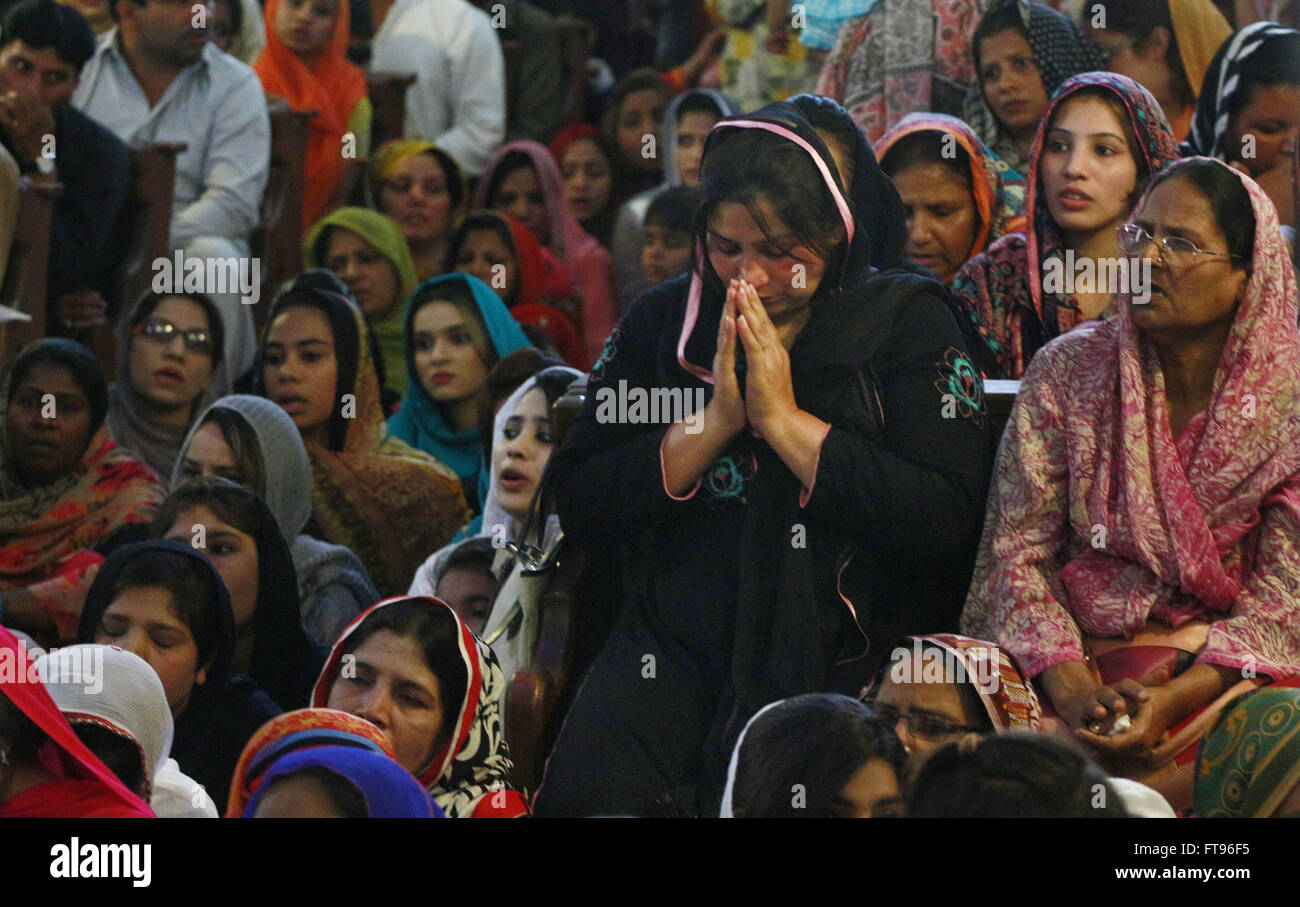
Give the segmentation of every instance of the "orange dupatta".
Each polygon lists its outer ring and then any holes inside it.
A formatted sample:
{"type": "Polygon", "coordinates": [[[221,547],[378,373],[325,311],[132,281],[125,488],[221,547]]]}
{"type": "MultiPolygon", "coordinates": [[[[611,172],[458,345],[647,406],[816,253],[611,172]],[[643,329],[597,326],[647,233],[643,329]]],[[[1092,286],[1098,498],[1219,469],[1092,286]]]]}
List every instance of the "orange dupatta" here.
{"type": "Polygon", "coordinates": [[[320,217],[338,189],[343,174],[342,139],[356,106],[367,93],[365,76],[362,70],[346,59],[350,30],[350,15],[347,0],[340,0],[332,37],[314,66],[310,67],[283,43],[275,29],[275,18],[281,0],[268,0],[265,7],[267,43],[254,68],[266,93],[283,97],[294,110],[315,110],[308,141],[304,191],[303,222],[304,230],[320,217]]]}

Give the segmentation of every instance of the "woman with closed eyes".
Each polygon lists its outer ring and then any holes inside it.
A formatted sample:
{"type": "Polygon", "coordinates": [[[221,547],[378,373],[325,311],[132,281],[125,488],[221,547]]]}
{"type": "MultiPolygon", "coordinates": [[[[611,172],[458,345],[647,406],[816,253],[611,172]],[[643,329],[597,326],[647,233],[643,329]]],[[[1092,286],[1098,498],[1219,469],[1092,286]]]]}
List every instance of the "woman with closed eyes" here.
{"type": "Polygon", "coordinates": [[[937,280],[898,271],[873,272],[867,227],[874,184],[891,193],[865,143],[842,172],[830,149],[795,103],[780,103],[746,118],[724,119],[709,134],[699,178],[705,201],[697,217],[695,271],[647,290],[625,315],[589,378],[585,406],[550,465],[548,483],[565,536],[626,560],[618,615],[564,721],[534,806],[540,816],[662,812],[669,801],[700,814],[717,815],[729,755],[740,731],[756,710],[775,700],[817,691],[860,692],[880,656],[866,641],[951,626],[967,582],[987,473],[987,436],[981,389],[937,280]],[[632,393],[684,401],[678,412],[634,412],[632,393]],[[957,418],[941,418],[943,395],[964,401],[957,418]]]}
{"type": "Polygon", "coordinates": [[[187,542],[152,540],[119,547],[101,567],[87,596],[76,641],[112,645],[137,654],[157,672],[176,725],[171,755],[217,801],[227,789],[244,744],[263,723],[281,713],[281,709],[250,677],[234,675],[235,621],[225,584],[210,560],[187,542]]]}

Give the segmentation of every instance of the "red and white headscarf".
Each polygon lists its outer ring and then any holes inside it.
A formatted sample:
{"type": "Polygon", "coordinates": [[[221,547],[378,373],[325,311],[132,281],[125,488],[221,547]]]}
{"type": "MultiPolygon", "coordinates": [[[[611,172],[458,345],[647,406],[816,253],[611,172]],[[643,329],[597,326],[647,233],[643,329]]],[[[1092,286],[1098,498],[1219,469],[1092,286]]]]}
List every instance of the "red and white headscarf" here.
{"type": "Polygon", "coordinates": [[[401,596],[383,600],[361,614],[343,633],[334,646],[312,693],[312,706],[325,708],[330,692],[340,672],[343,655],[349,650],[348,639],[378,610],[398,602],[414,601],[446,610],[456,622],[458,651],[467,673],[466,695],[458,705],[449,741],[438,748],[416,775],[448,817],[518,817],[528,812],[524,798],[506,783],[512,764],[502,730],[501,708],[506,683],[491,649],[469,629],[450,606],[435,598],[424,596],[401,596]]]}

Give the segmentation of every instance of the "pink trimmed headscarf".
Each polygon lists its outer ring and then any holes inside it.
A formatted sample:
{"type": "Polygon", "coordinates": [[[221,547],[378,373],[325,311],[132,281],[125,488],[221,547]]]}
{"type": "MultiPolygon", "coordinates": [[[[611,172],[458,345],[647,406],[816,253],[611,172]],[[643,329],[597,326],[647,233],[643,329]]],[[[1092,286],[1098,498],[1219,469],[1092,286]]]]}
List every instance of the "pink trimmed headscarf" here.
{"type": "Polygon", "coordinates": [[[487,193],[494,173],[506,155],[516,151],[525,153],[531,161],[542,191],[550,227],[550,239],[544,246],[558,258],[576,270],[577,266],[593,248],[599,248],[599,242],[584,230],[569,208],[565,195],[562,175],[550,151],[538,142],[530,140],[518,140],[501,145],[486,164],[483,176],[476,186],[471,210],[490,207],[487,193]]]}
{"type": "MultiPolygon", "coordinates": [[[[727,119],[715,124],[710,134],[729,128],[756,128],[771,132],[795,144],[809,154],[827,185],[845,226],[846,231],[845,246],[851,243],[855,232],[852,212],[826,162],[809,143],[792,129],[771,121],[748,119],[727,119]]],[[[706,383],[713,384],[714,380],[711,370],[691,363],[685,358],[685,347],[698,318],[703,282],[704,250],[697,240],[695,251],[695,264],[689,289],[688,301],[677,345],[677,360],[683,369],[706,383]]]]}
{"type": "Polygon", "coordinates": [[[1116,319],[1082,327],[1046,346],[1030,365],[1012,421],[1020,427],[1008,449],[1019,459],[1014,468],[1000,462],[990,500],[990,515],[962,622],[963,629],[1012,648],[1032,676],[1057,663],[1081,657],[1080,634],[1126,639],[1153,619],[1175,628],[1193,619],[1212,620],[1200,661],[1278,676],[1300,672],[1300,608],[1293,591],[1269,582],[1271,576],[1285,574],[1293,557],[1289,544],[1254,544],[1246,537],[1262,521],[1264,509],[1279,503],[1300,523],[1300,334],[1297,330],[1296,278],[1271,200],[1250,177],[1232,170],[1249,193],[1257,224],[1251,271],[1218,365],[1209,406],[1190,421],[1179,438],[1172,437],[1163,375],[1155,347],[1133,325],[1129,294],[1121,295],[1116,319]],[[1047,513],[1022,497],[1034,491],[1035,476],[1069,475],[1066,513],[1047,513]],[[1055,519],[1070,523],[1058,585],[1033,558],[1055,519]],[[1107,530],[1103,548],[1088,544],[1088,526],[1107,530]],[[1022,514],[999,529],[1003,513],[1022,514]],[[1060,445],[1064,462],[1058,462],[1051,449],[1060,445]]]}

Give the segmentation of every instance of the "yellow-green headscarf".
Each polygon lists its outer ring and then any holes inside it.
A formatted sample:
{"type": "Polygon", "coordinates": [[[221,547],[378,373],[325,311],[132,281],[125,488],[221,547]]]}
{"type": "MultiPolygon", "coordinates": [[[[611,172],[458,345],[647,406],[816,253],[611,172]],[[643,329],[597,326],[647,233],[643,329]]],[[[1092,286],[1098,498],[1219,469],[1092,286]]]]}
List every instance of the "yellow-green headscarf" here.
{"type": "Polygon", "coordinates": [[[399,393],[406,393],[407,373],[403,345],[403,302],[414,290],[418,281],[413,260],[406,241],[397,224],[385,215],[362,207],[342,207],[316,222],[309,230],[304,240],[304,260],[308,268],[325,266],[315,255],[316,242],[327,228],[338,227],[352,231],[387,259],[394,267],[398,276],[399,296],[383,316],[371,320],[371,326],[383,354],[386,378],[385,386],[399,393]]]}

